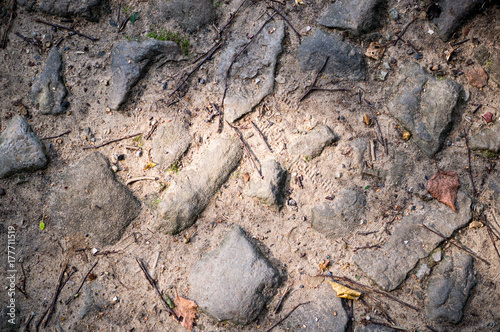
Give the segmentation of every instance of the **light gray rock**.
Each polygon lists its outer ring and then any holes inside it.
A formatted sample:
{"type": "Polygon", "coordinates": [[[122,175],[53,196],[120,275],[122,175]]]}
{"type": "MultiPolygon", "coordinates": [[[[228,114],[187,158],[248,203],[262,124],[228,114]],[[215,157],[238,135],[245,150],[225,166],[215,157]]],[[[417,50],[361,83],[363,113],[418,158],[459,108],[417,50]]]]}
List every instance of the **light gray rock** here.
{"type": "Polygon", "coordinates": [[[45,66],[37,80],[35,82],[30,92],[30,96],[33,104],[40,109],[42,114],[49,114],[58,115],[63,113],[66,111],[67,105],[64,100],[67,94],[67,90],[64,84],[61,76],[62,64],[62,59],[61,55],[56,47],[53,47],[48,56],[45,66]]]}
{"type": "Polygon", "coordinates": [[[471,219],[471,199],[459,190],[456,203],[458,213],[453,212],[451,208],[435,200],[429,203],[429,207],[425,209],[426,213],[404,216],[401,221],[395,228],[391,236],[384,244],[381,249],[374,251],[363,251],[354,256],[355,263],[374,281],[384,289],[390,291],[396,288],[406,279],[408,272],[414,268],[420,259],[428,256],[443,240],[438,235],[434,234],[420,226],[422,223],[438,231],[448,238],[454,231],[466,225],[471,219]]]}
{"type": "Polygon", "coordinates": [[[247,196],[258,198],[263,204],[274,207],[278,209],[282,206],[284,197],[284,190],[286,178],[286,173],[278,162],[274,159],[267,159],[262,164],[262,172],[263,178],[257,177],[253,178],[250,181],[247,192],[247,196]]]}
{"type": "Polygon", "coordinates": [[[349,235],[361,226],[360,222],[363,215],[366,203],[366,198],[364,194],[358,190],[348,189],[344,189],[338,194],[332,202],[327,202],[321,203],[313,208],[312,211],[311,225],[313,229],[327,236],[339,237],[349,235]]]}
{"type": "Polygon", "coordinates": [[[463,310],[472,288],[476,283],[473,265],[473,258],[465,253],[459,252],[455,252],[450,256],[446,256],[443,260],[434,270],[429,280],[427,291],[427,297],[425,303],[426,315],[428,319],[440,324],[447,323],[457,324],[461,321],[463,314],[463,310]]]}
{"type": "Polygon", "coordinates": [[[500,179],[496,179],[498,178],[494,176],[491,176],[489,180],[488,188],[492,191],[493,195],[494,202],[497,211],[500,211],[500,179]]]}
{"type": "Polygon", "coordinates": [[[23,117],[16,115],[9,123],[6,129],[0,136],[0,179],[7,177],[16,173],[31,171],[46,168],[48,161],[43,144],[31,128],[27,121],[23,117]]]}
{"type": "Polygon", "coordinates": [[[170,234],[176,234],[189,227],[195,222],[199,214],[203,211],[210,201],[213,196],[226,181],[231,173],[240,162],[242,155],[242,151],[240,143],[235,139],[218,138],[212,141],[204,150],[202,154],[190,165],[180,171],[174,179],[174,183],[170,186],[162,200],[158,205],[158,219],[157,228],[161,231],[170,234]]]}
{"type": "Polygon", "coordinates": [[[126,100],[132,88],[146,73],[153,64],[159,60],[166,61],[176,60],[180,56],[181,52],[180,48],[176,43],[169,41],[161,41],[153,39],[149,39],[142,41],[123,41],[119,42],[113,47],[111,68],[112,74],[112,79],[108,99],[108,107],[116,111],[126,100]]]}
{"type": "Polygon", "coordinates": [[[190,146],[192,139],[187,125],[182,120],[174,120],[164,125],[160,125],[152,139],[152,143],[151,156],[153,161],[158,164],[159,169],[164,172],[184,154],[190,146]]]}
{"type": "Polygon", "coordinates": [[[485,68],[491,79],[496,83],[499,88],[500,86],[500,49],[496,48],[495,48],[491,56],[490,65],[485,68]]]}
{"type": "Polygon", "coordinates": [[[116,179],[115,173],[111,170],[109,160],[97,151],[81,159],[61,173],[50,193],[49,204],[50,218],[63,229],[66,234],[91,234],[100,245],[111,245],[119,241],[128,224],[136,218],[140,211],[142,205],[134,196],[131,191],[116,179]]]}
{"type": "MultiPolygon", "coordinates": [[[[284,36],[284,23],[280,20],[271,20],[266,26],[247,49],[247,51],[240,55],[234,63],[228,77],[228,88],[224,103],[224,116],[229,122],[233,122],[249,112],[257,105],[269,94],[273,91],[274,85],[274,76],[276,68],[277,58],[282,50],[282,43],[284,36]]],[[[230,40],[228,45],[222,53],[217,70],[217,80],[223,90],[226,73],[233,59],[240,51],[249,40],[239,36],[234,39],[230,40]]],[[[242,22],[246,24],[249,22],[242,22]]]]}
{"type": "Polygon", "coordinates": [[[496,121],[495,123],[481,129],[477,132],[470,136],[470,140],[469,145],[472,150],[488,150],[495,153],[500,153],[500,121],[496,121]]]}
{"type": "Polygon", "coordinates": [[[318,71],[323,64],[328,55],[329,59],[323,73],[327,74],[334,79],[349,80],[363,80],[366,76],[366,69],[361,48],[343,40],[341,36],[337,33],[332,34],[316,29],[311,35],[304,38],[302,43],[298,48],[298,56],[300,69],[303,71],[318,71]]]}
{"type": "Polygon", "coordinates": [[[191,298],[197,303],[200,309],[206,312],[211,316],[220,321],[229,321],[240,324],[247,324],[254,320],[263,308],[266,303],[274,294],[280,282],[279,273],[262,254],[242,228],[235,225],[232,230],[228,232],[219,246],[214,250],[205,254],[193,264],[189,278],[191,298]]]}
{"type": "Polygon", "coordinates": [[[318,23],[329,28],[335,28],[347,30],[354,35],[357,36],[375,29],[379,26],[380,17],[379,12],[383,0],[337,0],[328,6],[319,19],[318,23]]]}
{"type": "Polygon", "coordinates": [[[438,2],[441,9],[441,14],[433,20],[437,27],[437,32],[440,38],[447,42],[450,39],[455,31],[471,16],[476,13],[478,8],[487,1],[483,0],[442,0],[438,2]]]}
{"type": "Polygon", "coordinates": [[[304,135],[298,138],[290,145],[289,149],[291,154],[303,157],[307,159],[312,159],[320,155],[323,150],[326,146],[330,145],[335,142],[338,138],[328,126],[323,125],[319,125],[311,131],[304,135]]]}
{"type": "Polygon", "coordinates": [[[50,15],[62,17],[72,17],[76,16],[85,18],[91,21],[98,21],[104,11],[109,8],[108,0],[78,0],[80,1],[66,0],[18,0],[19,5],[29,10],[38,11],[50,15]]]}
{"type": "Polygon", "coordinates": [[[174,19],[181,27],[181,28],[190,33],[197,31],[200,28],[214,21],[216,17],[216,12],[211,0],[170,0],[165,3],[161,2],[163,6],[162,10],[166,19],[174,19]]]}
{"type": "Polygon", "coordinates": [[[440,150],[453,124],[462,88],[459,84],[449,79],[440,80],[436,78],[415,62],[407,62],[402,66],[399,76],[393,85],[387,97],[387,103],[390,114],[412,133],[411,141],[415,142],[425,155],[432,157],[440,150]]]}

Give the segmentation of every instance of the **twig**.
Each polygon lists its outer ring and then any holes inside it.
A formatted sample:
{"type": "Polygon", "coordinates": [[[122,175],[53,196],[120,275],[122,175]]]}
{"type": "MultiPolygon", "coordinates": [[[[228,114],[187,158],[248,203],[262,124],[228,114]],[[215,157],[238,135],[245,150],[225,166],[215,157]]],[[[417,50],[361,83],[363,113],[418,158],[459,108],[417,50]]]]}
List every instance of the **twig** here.
{"type": "Polygon", "coordinates": [[[290,291],[292,287],[293,283],[294,282],[291,282],[286,289],[283,294],[280,298],[274,310],[275,315],[276,314],[280,311],[281,307],[282,304],[284,300],[290,291]]]}
{"type": "MultiPolygon", "coordinates": [[[[499,232],[495,229],[494,229],[490,222],[485,219],[487,223],[487,224],[490,228],[495,236],[500,240],[500,235],[496,234],[499,232]]],[[[492,216],[495,221],[498,227],[498,222],[495,216],[494,212],[492,212],[492,216]]]]}
{"type": "Polygon", "coordinates": [[[76,33],[72,32],[70,33],[65,37],[61,37],[57,43],[56,42],[55,47],[58,47],[65,38],[70,37],[76,35],[76,33]]]}
{"type": "Polygon", "coordinates": [[[160,291],[159,290],[157,285],[155,281],[150,275],[147,270],[143,262],[136,258],[136,260],[144,274],[146,278],[150,284],[156,291],[158,295],[162,301],[164,303],[167,310],[177,321],[179,320],[177,316],[173,310],[170,307],[163,297],[160,291]]]}
{"type": "Polygon", "coordinates": [[[62,289],[63,283],[63,277],[67,269],[68,265],[68,260],[66,259],[62,266],[63,266],[62,270],[59,277],[56,289],[54,294],[50,305],[44,313],[40,318],[40,319],[36,325],[36,330],[38,331],[40,325],[43,321],[43,327],[45,328],[51,316],[54,309],[57,298],[59,294],[62,289]]]}
{"type": "Polygon", "coordinates": [[[222,33],[232,22],[237,15],[240,10],[246,2],[248,0],[243,0],[239,7],[237,9],[234,13],[230,15],[230,18],[228,22],[220,29],[218,33],[218,37],[220,37],[222,33]]]}
{"type": "Polygon", "coordinates": [[[145,139],[148,140],[149,140],[154,132],[157,128],[158,126],[158,122],[156,121],[153,125],[150,131],[146,134],[145,139]]]}
{"type": "Polygon", "coordinates": [[[84,283],[91,272],[95,267],[98,264],[99,260],[97,260],[90,269],[85,276],[82,281],[78,289],[77,290],[74,295],[69,298],[68,299],[65,304],[67,305],[73,301],[73,300],[79,296],[79,293],[84,284],[84,283]]]}
{"type": "Polygon", "coordinates": [[[120,25],[118,31],[119,32],[123,31],[125,28],[127,24],[130,19],[130,16],[127,17],[127,18],[123,20],[123,21],[120,25]]]}
{"type": "Polygon", "coordinates": [[[299,40],[299,44],[301,44],[301,35],[290,22],[278,9],[273,6],[269,6],[268,8],[273,9],[290,27],[295,33],[297,36],[299,40]]]}
{"type": "Polygon", "coordinates": [[[30,43],[31,44],[40,48],[42,46],[40,41],[39,40],[35,40],[31,38],[26,37],[19,33],[20,32],[15,32],[15,36],[16,35],[22,39],[26,42],[30,43]]]}
{"type": "Polygon", "coordinates": [[[405,327],[400,327],[389,324],[372,319],[368,320],[363,319],[362,322],[370,323],[371,324],[383,326],[388,327],[395,330],[400,331],[411,331],[411,329],[403,328],[405,327]]]}
{"type": "Polygon", "coordinates": [[[465,40],[458,42],[452,43],[451,46],[454,47],[462,44],[470,40],[471,39],[465,39],[465,40]]]}
{"type": "Polygon", "coordinates": [[[500,254],[495,242],[495,241],[492,235],[492,232],[489,226],[487,224],[487,231],[491,241],[497,254],[500,260],[500,254]]]}
{"type": "Polygon", "coordinates": [[[128,185],[138,181],[149,180],[155,181],[159,179],[156,177],[146,176],[142,176],[144,177],[140,177],[132,178],[126,181],[126,185],[128,185]]]}
{"type": "Polygon", "coordinates": [[[395,46],[397,43],[402,37],[406,32],[410,25],[417,20],[418,17],[415,17],[414,19],[407,24],[403,30],[398,36],[396,40],[394,41],[393,45],[395,46]]]}
{"type": "Polygon", "coordinates": [[[117,18],[116,22],[118,23],[120,20],[120,16],[121,8],[122,0],[119,0],[118,5],[118,11],[117,18]]]}
{"type": "Polygon", "coordinates": [[[306,304],[310,303],[310,301],[308,301],[306,302],[300,303],[295,306],[281,319],[277,322],[271,327],[265,332],[269,332],[279,325],[285,320],[299,307],[306,304]]]}
{"type": "Polygon", "coordinates": [[[367,246],[357,247],[354,249],[354,253],[355,252],[359,250],[366,249],[377,248],[381,248],[381,246],[379,245],[369,245],[367,246]]]}
{"type": "Polygon", "coordinates": [[[443,239],[449,241],[449,243],[464,251],[468,253],[474,257],[482,261],[489,266],[490,265],[491,265],[488,261],[482,258],[473,252],[469,249],[457,243],[451,239],[449,239],[439,232],[435,230],[432,229],[424,224],[421,224],[421,226],[442,238],[443,239]]]}
{"type": "Polygon", "coordinates": [[[433,332],[439,332],[437,330],[428,325],[426,325],[426,328],[433,332]]]}
{"type": "Polygon", "coordinates": [[[251,121],[252,124],[259,134],[263,140],[265,144],[269,150],[270,152],[274,152],[273,151],[266,138],[262,132],[255,123],[254,121],[251,121]]]}
{"type": "Polygon", "coordinates": [[[71,130],[69,130],[61,134],[54,136],[46,137],[42,138],[42,140],[46,140],[51,139],[58,138],[68,134],[71,133],[71,130]]]}
{"type": "Polygon", "coordinates": [[[93,254],[93,256],[96,256],[103,255],[103,256],[111,254],[121,253],[120,251],[114,250],[107,250],[105,251],[99,251],[93,254]]]}
{"type": "Polygon", "coordinates": [[[30,316],[27,321],[25,325],[24,326],[24,331],[28,332],[30,330],[29,327],[29,326],[31,323],[36,314],[33,312],[31,312],[30,316]]]}
{"type": "Polygon", "coordinates": [[[472,112],[474,115],[483,105],[482,104],[478,104],[474,106],[476,106],[476,107],[472,112]]]}
{"type": "Polygon", "coordinates": [[[478,193],[475,186],[472,173],[471,162],[471,153],[468,141],[467,131],[463,130],[467,151],[468,159],[468,171],[472,186],[474,195],[476,198],[478,195],[478,193]]]}
{"type": "Polygon", "coordinates": [[[141,134],[142,133],[136,133],[138,134],[134,134],[130,135],[120,138],[109,141],[96,146],[89,146],[83,147],[83,150],[92,149],[97,149],[107,145],[127,139],[135,137],[141,134]]]}
{"type": "Polygon", "coordinates": [[[12,5],[10,9],[10,13],[9,18],[6,29],[5,29],[3,37],[0,45],[0,49],[2,49],[6,47],[7,43],[7,37],[11,27],[12,21],[13,20],[17,4],[17,0],[13,0],[12,3],[12,5]]]}
{"type": "Polygon", "coordinates": [[[377,231],[372,231],[368,232],[359,232],[356,234],[365,236],[368,235],[373,234],[379,232],[377,231]]]}
{"type": "Polygon", "coordinates": [[[79,32],[70,27],[63,26],[61,25],[48,22],[39,19],[35,19],[34,21],[40,23],[48,25],[54,27],[67,30],[72,32],[76,33],[76,34],[91,40],[92,41],[97,41],[98,39],[99,38],[94,38],[79,32]]]}
{"type": "Polygon", "coordinates": [[[252,163],[252,164],[259,174],[262,179],[263,177],[263,176],[260,169],[257,166],[253,158],[254,157],[252,153],[250,151],[247,144],[238,128],[232,125],[226,120],[226,122],[230,127],[234,129],[242,144],[244,149],[252,163]]]}
{"type": "Polygon", "coordinates": [[[300,98],[299,102],[306,98],[315,86],[316,83],[321,73],[324,69],[329,59],[329,56],[326,56],[324,63],[318,71],[312,83],[309,88],[304,95],[300,98]]]}

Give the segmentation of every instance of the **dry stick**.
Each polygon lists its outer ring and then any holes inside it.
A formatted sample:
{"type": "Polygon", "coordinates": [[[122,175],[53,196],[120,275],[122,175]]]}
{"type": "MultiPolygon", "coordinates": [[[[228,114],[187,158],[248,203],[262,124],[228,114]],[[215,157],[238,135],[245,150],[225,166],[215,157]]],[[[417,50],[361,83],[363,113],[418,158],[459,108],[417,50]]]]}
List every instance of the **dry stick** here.
{"type": "Polygon", "coordinates": [[[259,134],[265,143],[270,152],[274,152],[273,151],[266,138],[264,135],[255,123],[254,121],[251,121],[252,124],[259,134]]]}
{"type": "Polygon", "coordinates": [[[54,308],[57,298],[59,294],[62,289],[63,283],[63,277],[65,272],[66,272],[68,265],[68,261],[67,258],[63,264],[63,268],[60,274],[58,281],[56,290],[52,299],[52,301],[50,305],[44,313],[40,318],[36,325],[36,330],[38,331],[40,325],[43,321],[43,327],[45,328],[50,318],[54,308]]]}
{"type": "Polygon", "coordinates": [[[275,315],[276,314],[280,311],[281,307],[282,304],[284,300],[290,291],[293,284],[293,282],[291,282],[288,286],[286,290],[285,290],[283,294],[280,298],[274,310],[275,315]]]}
{"type": "Polygon", "coordinates": [[[71,133],[71,130],[69,130],[61,134],[55,136],[45,137],[41,139],[44,140],[45,140],[58,138],[68,134],[71,133]]]}
{"type": "Polygon", "coordinates": [[[6,48],[5,47],[7,43],[7,36],[9,31],[11,27],[12,21],[15,13],[17,2],[17,0],[13,0],[12,3],[11,9],[10,10],[10,14],[7,26],[5,32],[4,30],[4,35],[2,39],[2,41],[0,45],[0,49],[6,48]]]}
{"type": "Polygon", "coordinates": [[[73,300],[79,296],[79,293],[84,284],[84,283],[91,272],[95,267],[98,264],[99,260],[97,260],[90,269],[85,276],[82,281],[78,289],[77,290],[74,295],[69,298],[68,299],[65,304],[67,305],[73,301],[73,300]]]}
{"type": "Polygon", "coordinates": [[[451,46],[454,47],[462,44],[470,40],[471,39],[465,39],[465,40],[458,42],[452,43],[451,46]]]}
{"type": "Polygon", "coordinates": [[[393,45],[395,46],[397,43],[402,37],[406,32],[410,25],[417,20],[417,17],[414,18],[414,19],[407,24],[403,30],[398,36],[396,40],[394,41],[393,45]]]}
{"type": "Polygon", "coordinates": [[[277,326],[279,325],[291,315],[296,309],[302,305],[304,305],[310,303],[310,301],[305,302],[301,303],[300,303],[293,307],[290,312],[289,312],[281,319],[277,322],[271,327],[265,332],[269,332],[272,330],[277,326]]]}
{"type": "Polygon", "coordinates": [[[475,186],[472,173],[471,162],[471,153],[468,141],[468,138],[467,133],[464,128],[463,132],[465,139],[466,146],[467,150],[468,160],[468,171],[469,175],[472,185],[474,196],[477,197],[478,195],[478,193],[475,186]]]}
{"type": "Polygon", "coordinates": [[[121,8],[122,0],[119,0],[118,7],[118,11],[116,23],[118,23],[120,20],[120,16],[121,8]]]}
{"type": "Polygon", "coordinates": [[[76,33],[72,32],[70,33],[65,37],[61,37],[57,43],[56,42],[55,47],[58,47],[63,40],[68,37],[70,37],[76,35],[76,33]]]}
{"type": "Polygon", "coordinates": [[[474,114],[484,105],[480,104],[475,105],[473,104],[473,105],[477,107],[471,112],[474,114]]]}
{"type": "Polygon", "coordinates": [[[143,262],[136,258],[136,260],[144,274],[146,278],[150,284],[156,291],[158,295],[164,304],[170,314],[174,316],[175,320],[179,320],[177,316],[173,310],[170,307],[163,297],[160,291],[159,290],[157,285],[155,281],[150,275],[147,270],[143,262]]]}
{"type": "Polygon", "coordinates": [[[98,39],[99,38],[94,38],[79,32],[70,27],[63,26],[61,25],[48,22],[38,19],[36,19],[33,21],[44,24],[57,28],[63,29],[76,33],[76,34],[91,40],[92,41],[97,41],[98,39]]]}
{"type": "Polygon", "coordinates": [[[492,235],[492,232],[488,225],[487,226],[487,231],[491,241],[492,242],[498,257],[499,257],[500,260],[500,254],[497,247],[494,239],[492,235]]]}
{"type": "MultiPolygon", "coordinates": [[[[230,127],[234,129],[242,144],[244,148],[244,149],[252,163],[252,164],[259,174],[262,179],[263,177],[263,176],[260,169],[257,166],[253,158],[254,157],[252,153],[250,151],[245,140],[244,140],[243,136],[239,130],[238,129],[238,128],[232,125],[226,120],[226,122],[230,127]]],[[[256,156],[255,159],[257,159],[256,156]]]]}
{"type": "Polygon", "coordinates": [[[450,243],[458,248],[463,250],[471,255],[476,258],[482,261],[489,266],[490,265],[491,265],[488,261],[482,258],[473,252],[469,249],[461,245],[460,245],[451,239],[449,239],[439,232],[435,230],[432,229],[424,224],[419,225],[423,227],[428,230],[437,235],[443,239],[449,241],[449,243],[450,243]]]}
{"type": "Polygon", "coordinates": [[[21,38],[26,42],[28,42],[35,46],[40,47],[41,47],[41,43],[37,40],[35,40],[31,38],[26,37],[19,33],[20,32],[15,32],[15,36],[16,35],[21,38]]]}
{"type": "Polygon", "coordinates": [[[135,137],[141,134],[142,133],[138,133],[136,134],[130,135],[120,138],[109,141],[96,146],[91,146],[83,147],[83,150],[92,149],[97,149],[99,148],[110,144],[113,143],[127,139],[135,137]]]}
{"type": "Polygon", "coordinates": [[[237,9],[234,13],[230,15],[230,19],[229,20],[222,28],[218,33],[218,37],[220,37],[222,33],[232,22],[237,15],[240,10],[246,2],[248,0],[243,0],[239,7],[237,9]]]}
{"type": "Polygon", "coordinates": [[[153,177],[143,176],[145,177],[140,177],[132,178],[126,181],[126,185],[128,185],[138,181],[149,180],[155,181],[159,179],[157,177],[153,177]]]}
{"type": "Polygon", "coordinates": [[[381,248],[381,246],[379,245],[367,245],[369,246],[356,247],[354,250],[354,252],[359,251],[357,250],[368,249],[377,248],[381,248]]]}
{"type": "Polygon", "coordinates": [[[315,86],[316,83],[321,73],[324,69],[329,59],[329,56],[327,56],[323,64],[317,73],[312,83],[309,88],[304,95],[300,98],[299,102],[306,98],[315,86]]]}
{"type": "MultiPolygon", "coordinates": [[[[491,223],[490,222],[486,220],[487,221],[487,225],[489,226],[493,233],[497,238],[498,239],[500,240],[500,235],[496,234],[498,231],[492,227],[491,223]]],[[[493,210],[492,216],[495,221],[495,222],[498,226],[498,222],[495,216],[494,212],[493,210]]]]}
{"type": "Polygon", "coordinates": [[[273,6],[269,6],[268,8],[272,9],[286,22],[295,33],[297,35],[299,40],[299,44],[301,44],[301,35],[294,27],[286,17],[277,9],[273,6]]]}
{"type": "Polygon", "coordinates": [[[402,327],[400,327],[389,324],[379,321],[371,319],[369,320],[362,320],[367,322],[366,323],[388,327],[395,330],[400,331],[410,331],[412,330],[402,327]]]}
{"type": "Polygon", "coordinates": [[[158,126],[158,122],[155,122],[155,123],[152,127],[150,131],[146,134],[145,139],[148,140],[149,140],[154,132],[157,128],[158,126]]]}
{"type": "Polygon", "coordinates": [[[322,274],[324,275],[317,275],[315,276],[327,277],[331,278],[335,280],[338,280],[351,283],[366,290],[368,290],[377,293],[397,302],[401,304],[418,312],[420,312],[420,309],[397,298],[383,291],[378,290],[362,284],[355,281],[346,277],[343,277],[326,274],[322,274]]]}

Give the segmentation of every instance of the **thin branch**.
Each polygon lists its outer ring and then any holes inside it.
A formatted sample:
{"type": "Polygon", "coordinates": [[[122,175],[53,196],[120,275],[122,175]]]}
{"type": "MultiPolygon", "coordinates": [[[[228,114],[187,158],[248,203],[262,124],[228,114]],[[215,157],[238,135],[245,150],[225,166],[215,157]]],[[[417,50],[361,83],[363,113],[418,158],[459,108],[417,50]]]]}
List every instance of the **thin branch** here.
{"type": "Polygon", "coordinates": [[[490,227],[487,226],[487,232],[493,245],[498,257],[499,257],[500,260],[500,253],[497,247],[494,239],[492,235],[492,231],[491,231],[490,227]]]}
{"type": "Polygon", "coordinates": [[[12,21],[14,17],[17,4],[17,0],[13,0],[12,3],[12,5],[10,9],[10,13],[9,18],[6,29],[5,29],[3,37],[1,41],[0,48],[1,49],[5,48],[7,44],[7,39],[8,33],[10,30],[12,23],[12,21]]]}
{"type": "Polygon", "coordinates": [[[310,303],[310,301],[308,301],[306,302],[300,303],[295,306],[281,319],[277,322],[271,327],[265,332],[269,332],[279,325],[285,320],[299,307],[306,304],[310,303]]]}
{"type": "Polygon", "coordinates": [[[40,325],[43,321],[43,327],[45,328],[51,316],[54,309],[57,298],[59,294],[62,289],[63,283],[63,278],[68,266],[68,260],[66,259],[62,266],[63,267],[58,280],[57,286],[50,305],[41,317],[37,324],[36,325],[36,330],[38,331],[40,325]]]}
{"type": "Polygon", "coordinates": [[[90,274],[91,272],[95,267],[98,264],[99,260],[97,260],[90,269],[85,276],[82,281],[79,287],[73,296],[72,296],[67,300],[65,304],[67,305],[73,301],[73,300],[79,296],[79,293],[84,284],[84,283],[90,274]]]}
{"type": "Polygon", "coordinates": [[[260,169],[257,166],[254,160],[254,156],[256,160],[257,159],[250,151],[247,144],[238,128],[232,125],[226,120],[226,122],[230,127],[234,129],[242,144],[244,149],[252,163],[252,164],[259,174],[262,179],[263,177],[263,176],[260,169]]]}
{"type": "Polygon", "coordinates": [[[326,56],[324,63],[318,71],[312,83],[309,88],[304,95],[300,98],[299,102],[306,98],[315,86],[316,83],[321,73],[324,69],[329,59],[329,56],[326,56]]]}
{"type": "Polygon", "coordinates": [[[273,6],[269,6],[268,8],[275,10],[278,15],[286,22],[295,33],[297,36],[299,40],[299,44],[301,44],[301,35],[290,22],[278,9],[273,6]]]}
{"type": "Polygon", "coordinates": [[[266,138],[262,132],[255,123],[254,121],[251,121],[252,124],[259,134],[263,140],[265,144],[269,150],[270,152],[274,152],[273,151],[266,138]]]}
{"type": "Polygon", "coordinates": [[[471,158],[471,151],[469,145],[467,133],[464,128],[463,132],[465,140],[467,150],[468,160],[468,171],[472,186],[474,195],[476,198],[478,195],[478,193],[476,189],[472,173],[471,158]]]}
{"type": "Polygon", "coordinates": [[[91,40],[92,41],[97,41],[98,39],[99,38],[94,38],[79,32],[70,27],[63,26],[61,25],[48,22],[39,19],[35,19],[34,21],[40,23],[48,25],[54,27],[67,30],[72,32],[76,33],[76,34],[91,40]]]}
{"type": "Polygon", "coordinates": [[[130,135],[120,138],[109,141],[96,146],[91,146],[83,147],[83,150],[92,149],[97,149],[107,145],[127,139],[135,137],[141,134],[142,133],[136,133],[138,134],[134,134],[130,135]]]}
{"type": "Polygon", "coordinates": [[[281,307],[282,304],[284,300],[290,291],[292,287],[293,283],[294,282],[291,282],[286,289],[283,294],[280,298],[274,310],[275,315],[276,314],[280,311],[281,307]]]}
{"type": "Polygon", "coordinates": [[[402,36],[404,35],[411,24],[416,21],[418,17],[415,17],[414,19],[407,24],[403,30],[398,36],[396,40],[394,41],[393,45],[395,46],[400,39],[401,41],[402,36]]]}
{"type": "Polygon", "coordinates": [[[69,130],[61,134],[55,136],[45,137],[41,139],[44,140],[45,140],[58,138],[68,134],[71,133],[71,130],[69,130]]]}
{"type": "Polygon", "coordinates": [[[149,180],[155,181],[159,179],[157,177],[153,177],[143,176],[145,177],[140,177],[132,178],[126,181],[126,185],[128,185],[138,181],[149,180]]]}
{"type": "Polygon", "coordinates": [[[240,10],[246,2],[248,0],[243,0],[239,7],[237,9],[234,13],[230,15],[230,19],[229,20],[222,28],[218,33],[218,37],[220,37],[222,33],[232,22],[239,12],[240,10]]]}

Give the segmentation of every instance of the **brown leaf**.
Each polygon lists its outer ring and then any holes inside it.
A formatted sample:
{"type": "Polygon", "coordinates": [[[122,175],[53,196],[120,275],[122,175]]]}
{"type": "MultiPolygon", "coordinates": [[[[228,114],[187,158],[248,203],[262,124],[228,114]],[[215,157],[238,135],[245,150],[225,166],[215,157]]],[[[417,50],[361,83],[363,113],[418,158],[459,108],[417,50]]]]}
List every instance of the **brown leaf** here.
{"type": "Polygon", "coordinates": [[[193,329],[193,325],[196,318],[197,310],[198,306],[194,301],[178,296],[174,299],[175,306],[173,309],[178,318],[181,325],[191,330],[193,329]]]}
{"type": "Polygon", "coordinates": [[[457,174],[452,171],[439,171],[432,176],[429,180],[427,184],[427,189],[431,195],[439,201],[447,205],[457,212],[455,205],[457,194],[458,189],[460,185],[457,174]]]}

